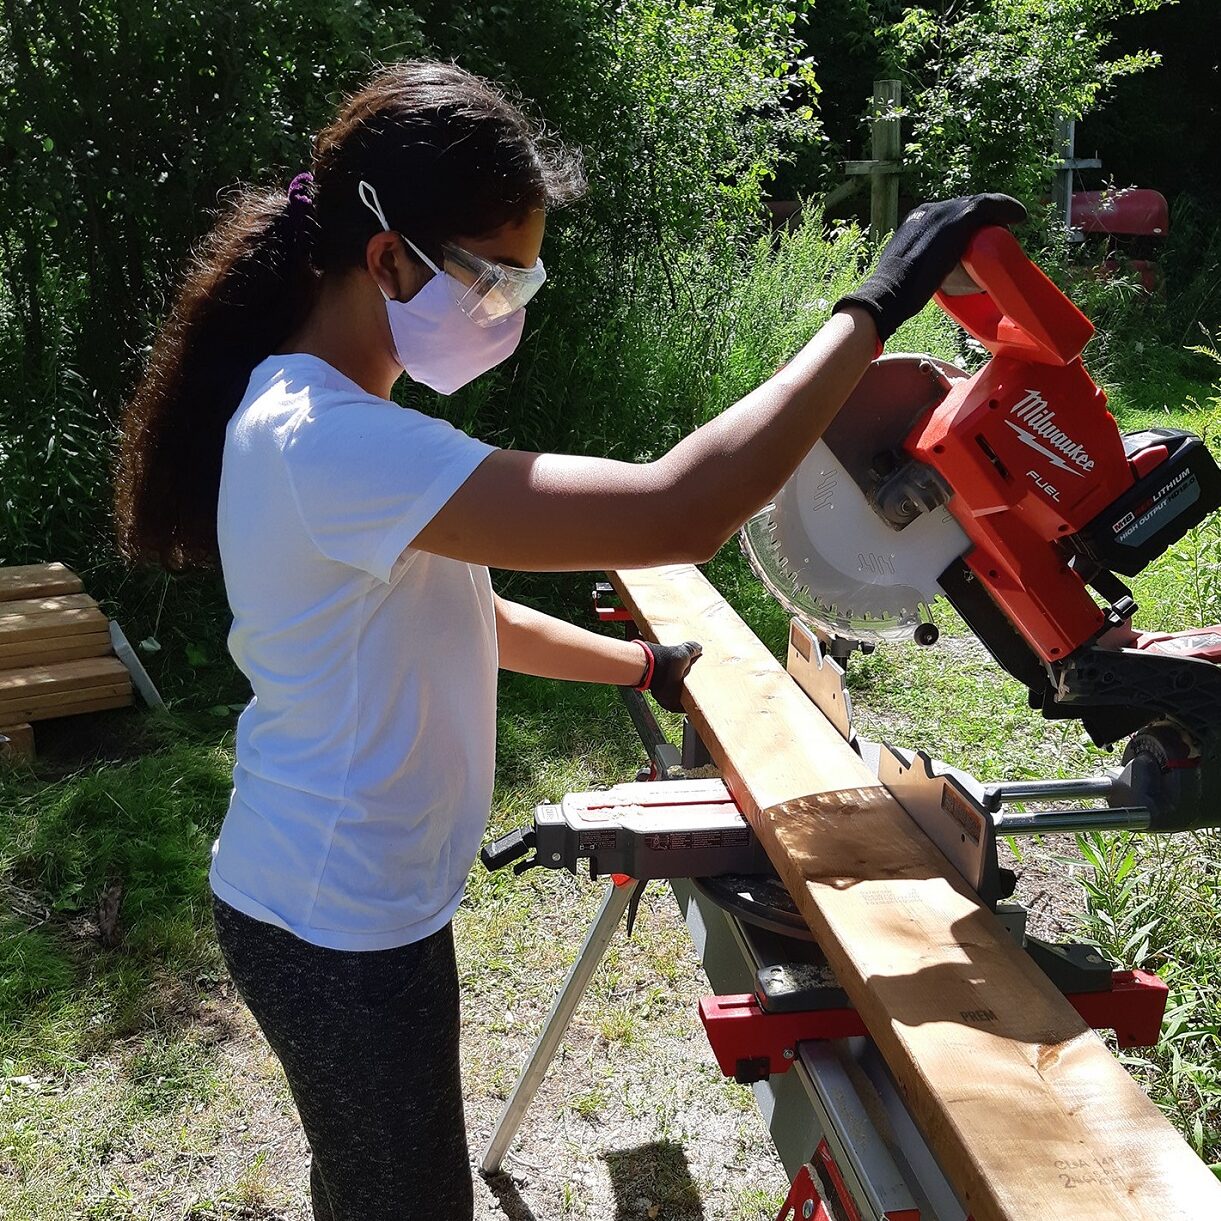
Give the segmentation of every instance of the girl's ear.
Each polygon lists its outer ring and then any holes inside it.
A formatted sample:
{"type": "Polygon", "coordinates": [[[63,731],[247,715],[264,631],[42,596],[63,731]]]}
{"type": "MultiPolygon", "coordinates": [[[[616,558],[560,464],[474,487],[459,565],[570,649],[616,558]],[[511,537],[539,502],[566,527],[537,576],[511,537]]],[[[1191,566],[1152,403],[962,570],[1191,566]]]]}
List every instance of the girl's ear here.
{"type": "Polygon", "coordinates": [[[404,243],[396,232],[381,231],[370,238],[366,248],[366,268],[376,284],[387,298],[399,301],[409,301],[433,273],[408,256],[404,243]]]}

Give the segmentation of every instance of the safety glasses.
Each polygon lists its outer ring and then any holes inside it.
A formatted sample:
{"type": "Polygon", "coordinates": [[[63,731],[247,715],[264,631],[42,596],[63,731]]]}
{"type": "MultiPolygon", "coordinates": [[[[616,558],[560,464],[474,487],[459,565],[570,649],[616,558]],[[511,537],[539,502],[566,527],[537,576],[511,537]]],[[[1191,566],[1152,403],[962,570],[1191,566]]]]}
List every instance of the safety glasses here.
{"type": "MultiPolygon", "coordinates": [[[[518,268],[491,261],[449,242],[442,244],[442,266],[438,266],[405,235],[400,234],[405,242],[435,274],[444,275],[459,307],[477,326],[488,327],[496,325],[525,307],[546,280],[546,272],[540,259],[531,268],[518,268]]],[[[362,180],[358,186],[359,198],[378,219],[384,230],[391,231],[374,187],[362,180]]]]}

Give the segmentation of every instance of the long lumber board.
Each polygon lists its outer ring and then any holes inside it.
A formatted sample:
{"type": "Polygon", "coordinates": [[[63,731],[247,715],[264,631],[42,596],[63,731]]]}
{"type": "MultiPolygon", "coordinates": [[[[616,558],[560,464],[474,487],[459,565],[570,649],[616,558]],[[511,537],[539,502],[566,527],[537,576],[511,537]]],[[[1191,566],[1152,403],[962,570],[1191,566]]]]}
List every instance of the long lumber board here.
{"type": "Polygon", "coordinates": [[[11,670],[0,670],[0,721],[11,723],[49,719],[126,705],[133,702],[131,677],[123,663],[115,657],[92,657],[87,659],[59,662],[11,670]]]}
{"type": "Polygon", "coordinates": [[[75,690],[109,683],[130,682],[130,675],[121,661],[114,657],[96,657],[86,659],[11,670],[0,670],[0,701],[36,690],[75,690]]]}
{"type": "Polygon", "coordinates": [[[87,595],[77,594],[57,597],[0,602],[0,645],[16,644],[27,641],[52,639],[85,633],[108,632],[108,620],[95,601],[87,595]]]}
{"type": "Polygon", "coordinates": [[[113,652],[113,644],[107,631],[30,640],[12,644],[4,643],[4,638],[0,634],[0,671],[38,666],[64,661],[106,656],[113,652]]]}
{"type": "Polygon", "coordinates": [[[687,678],[683,705],[886,1059],[921,1129],[974,1221],[1099,1221],[1221,1218],[1221,1186],[1089,1028],[997,921],[708,581],[691,565],[609,574],[643,633],[661,644],[699,639],[705,652],[687,678]]]}

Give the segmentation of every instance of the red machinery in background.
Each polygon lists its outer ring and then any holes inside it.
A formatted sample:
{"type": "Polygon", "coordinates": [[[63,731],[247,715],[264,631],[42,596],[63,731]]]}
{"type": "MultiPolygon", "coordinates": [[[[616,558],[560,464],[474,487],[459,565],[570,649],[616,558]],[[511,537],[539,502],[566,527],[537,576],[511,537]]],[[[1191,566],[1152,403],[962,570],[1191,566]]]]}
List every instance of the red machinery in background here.
{"type": "Polygon", "coordinates": [[[1161,269],[1156,259],[1169,230],[1169,208],[1166,198],[1156,190],[1132,187],[1115,189],[1074,192],[1071,198],[1070,228],[1080,235],[1084,246],[1098,253],[1098,266],[1107,275],[1120,274],[1127,270],[1134,272],[1148,292],[1158,292],[1164,287],[1161,269]]]}

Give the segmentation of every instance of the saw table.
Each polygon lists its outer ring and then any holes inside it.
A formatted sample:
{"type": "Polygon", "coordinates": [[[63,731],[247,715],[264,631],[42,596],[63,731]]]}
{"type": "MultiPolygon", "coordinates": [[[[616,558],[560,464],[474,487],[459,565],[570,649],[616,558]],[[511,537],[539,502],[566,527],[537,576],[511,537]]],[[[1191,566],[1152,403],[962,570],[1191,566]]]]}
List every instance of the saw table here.
{"type": "MultiPolygon", "coordinates": [[[[1158,1200],[1158,1217],[1221,1215],[1221,1187],[1146,1101],[1146,1135],[1156,1157],[1168,1149],[1185,1182],[1168,1195],[1156,1185],[1122,1212],[1101,1211],[1123,1173],[1104,1138],[1052,1156],[1044,1169],[1048,1187],[1023,1200],[1021,1187],[979,1193],[910,1097],[909,1087],[886,1052],[881,1025],[853,1003],[794,896],[773,870],[769,850],[734,792],[742,781],[709,774],[713,759],[692,718],[685,720],[681,752],[664,737],[642,695],[623,693],[649,760],[637,781],[539,806],[532,823],[484,847],[487,867],[588,869],[590,877],[613,880],[481,1159],[484,1171],[498,1171],[594,972],[626,912],[629,927],[647,881],[668,881],[715,994],[700,1001],[700,1017],[721,1071],[750,1086],[793,1186],[777,1221],[951,1221],[972,1217],[1154,1216],[1148,1201],[1158,1200]],[[1080,1211],[1047,1211],[1047,1200],[1080,1200],[1080,1211]]],[[[1142,829],[1150,820],[1122,776],[986,785],[925,755],[857,737],[843,670],[818,637],[796,619],[789,630],[788,680],[943,856],[956,885],[998,920],[1013,952],[1090,1027],[1114,1031],[1120,1048],[1152,1045],[1158,1038],[1168,990],[1153,974],[1120,970],[1094,946],[1052,944],[1027,934],[1024,908],[1012,901],[1014,876],[997,865],[997,836],[1094,829],[1142,829]],[[1079,808],[1072,804],[1101,799],[1108,805],[1079,808]]],[[[637,631],[632,610],[608,605],[609,585],[595,592],[595,614],[637,631]]],[[[998,1020],[987,994],[959,1020],[985,1029],[998,1020]]],[[[717,665],[715,646],[699,665],[717,665]]],[[[1098,1044],[1101,1063],[1119,1066],[1098,1044]]]]}

